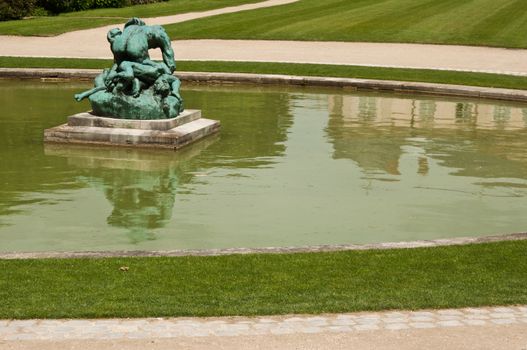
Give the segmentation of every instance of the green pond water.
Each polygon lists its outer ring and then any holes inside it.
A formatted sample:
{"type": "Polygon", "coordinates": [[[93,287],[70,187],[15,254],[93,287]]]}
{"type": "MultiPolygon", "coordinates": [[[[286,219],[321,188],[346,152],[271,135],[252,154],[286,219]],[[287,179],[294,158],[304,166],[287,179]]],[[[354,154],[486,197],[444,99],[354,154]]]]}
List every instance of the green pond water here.
{"type": "Polygon", "coordinates": [[[177,152],[129,149],[42,145],[43,130],[65,122],[67,115],[90,109],[88,103],[74,103],[73,94],[89,87],[87,83],[53,83],[0,80],[0,251],[143,250],[202,248],[293,246],[401,241],[522,232],[527,228],[527,105],[490,101],[357,92],[327,89],[293,89],[273,87],[187,85],[183,91],[187,108],[202,109],[205,117],[222,120],[221,134],[177,152]]]}

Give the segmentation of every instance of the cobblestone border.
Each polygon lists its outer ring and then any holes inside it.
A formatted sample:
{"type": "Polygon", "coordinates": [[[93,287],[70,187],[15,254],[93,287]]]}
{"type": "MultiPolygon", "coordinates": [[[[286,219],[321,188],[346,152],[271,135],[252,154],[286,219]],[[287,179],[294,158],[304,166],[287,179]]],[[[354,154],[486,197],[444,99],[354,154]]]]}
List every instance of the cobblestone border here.
{"type": "Polygon", "coordinates": [[[379,243],[359,245],[360,244],[340,245],[328,245],[297,247],[277,247],[255,248],[236,248],[214,249],[189,249],[158,251],[105,251],[51,252],[22,252],[0,253],[0,259],[41,259],[94,258],[131,257],[169,257],[192,256],[211,256],[257,254],[281,254],[326,252],[349,251],[372,250],[403,249],[424,248],[461,245],[489,243],[494,242],[527,240],[527,233],[515,233],[517,234],[500,235],[481,237],[469,237],[446,239],[412,241],[406,242],[397,242],[379,243]]]}
{"type": "MultiPolygon", "coordinates": [[[[267,84],[297,86],[312,86],[325,87],[348,88],[360,90],[372,90],[447,96],[453,96],[513,101],[527,102],[527,90],[522,90],[443,84],[398,81],[343,78],[321,77],[262,74],[234,73],[181,72],[177,72],[178,77],[184,81],[202,83],[236,83],[267,84]]],[[[61,69],[13,68],[0,68],[0,78],[35,79],[92,79],[102,71],[98,69],[61,69]]]]}
{"type": "Polygon", "coordinates": [[[49,340],[89,340],[148,339],[215,336],[221,337],[264,335],[342,333],[383,330],[396,331],[414,329],[454,328],[472,326],[492,326],[522,324],[527,326],[527,306],[512,306],[510,307],[497,307],[411,311],[398,311],[320,315],[299,315],[256,317],[178,318],[109,319],[97,320],[0,320],[0,341],[49,340]]]}

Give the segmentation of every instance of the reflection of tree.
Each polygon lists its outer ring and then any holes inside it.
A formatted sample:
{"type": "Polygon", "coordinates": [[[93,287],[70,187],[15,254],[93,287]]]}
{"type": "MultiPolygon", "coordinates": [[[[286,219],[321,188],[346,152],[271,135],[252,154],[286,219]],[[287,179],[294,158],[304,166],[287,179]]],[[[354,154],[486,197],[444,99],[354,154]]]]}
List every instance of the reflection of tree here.
{"type": "Polygon", "coordinates": [[[527,147],[527,132],[523,130],[461,130],[457,131],[451,130],[435,130],[421,134],[426,137],[431,137],[434,142],[427,143],[423,146],[426,152],[432,158],[439,160],[443,166],[454,169],[454,175],[484,178],[510,178],[527,179],[527,155],[524,151],[527,147]]]}
{"type": "Polygon", "coordinates": [[[2,108],[0,116],[0,217],[20,211],[21,206],[36,203],[52,203],[44,194],[62,190],[79,188],[83,185],[75,183],[72,179],[73,174],[64,159],[53,161],[43,156],[42,145],[42,130],[64,122],[64,116],[78,112],[87,106],[77,104],[71,99],[72,93],[84,85],[62,83],[58,89],[56,83],[21,83],[9,80],[0,81],[0,104],[2,108]]]}
{"type": "MultiPolygon", "coordinates": [[[[487,178],[512,178],[527,179],[527,132],[525,128],[507,130],[511,117],[511,106],[492,106],[493,129],[479,128],[478,121],[478,105],[471,103],[456,103],[454,109],[447,109],[439,101],[413,101],[407,104],[407,114],[405,118],[398,117],[397,121],[389,116],[379,116],[379,112],[374,106],[380,104],[380,97],[360,97],[353,100],[356,104],[353,113],[343,110],[342,96],[336,95],[331,100],[333,107],[326,132],[334,148],[333,156],[337,159],[352,159],[366,172],[379,172],[395,175],[399,174],[398,165],[405,146],[415,146],[421,148],[426,156],[440,161],[441,165],[454,169],[454,175],[487,178]],[[434,112],[442,110],[439,120],[434,123],[434,112]],[[434,142],[414,142],[415,138],[434,142]],[[453,115],[445,115],[448,110],[453,115]],[[417,102],[420,106],[414,109],[417,102]],[[419,113],[414,116],[415,109],[419,113]]],[[[417,158],[417,173],[426,174],[430,171],[427,158],[422,155],[417,158]]]]}
{"type": "Polygon", "coordinates": [[[433,121],[436,111],[436,103],[433,102],[435,101],[426,100],[422,100],[424,101],[420,101],[418,110],[419,114],[421,120],[426,122],[431,121],[433,121]]]}
{"type": "Polygon", "coordinates": [[[208,159],[209,162],[226,167],[251,167],[265,165],[273,161],[269,158],[282,156],[285,150],[284,143],[287,139],[287,130],[292,124],[292,116],[289,110],[289,93],[285,91],[276,92],[270,89],[249,88],[241,86],[223,87],[215,87],[209,90],[215,94],[206,94],[207,88],[201,86],[185,91],[185,105],[202,109],[204,115],[210,118],[221,120],[222,125],[221,136],[221,141],[211,147],[215,154],[214,159],[208,159]]]}

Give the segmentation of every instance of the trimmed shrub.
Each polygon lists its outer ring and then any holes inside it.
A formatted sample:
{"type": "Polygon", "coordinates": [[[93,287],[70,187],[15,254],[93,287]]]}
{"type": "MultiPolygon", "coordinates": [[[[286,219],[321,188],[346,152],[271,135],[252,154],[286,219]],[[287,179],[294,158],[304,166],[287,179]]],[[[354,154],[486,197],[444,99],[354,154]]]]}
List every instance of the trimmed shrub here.
{"type": "Polygon", "coordinates": [[[20,19],[24,17],[29,15],[33,11],[35,4],[35,0],[0,0],[0,21],[15,19],[20,19]]]}
{"type": "Polygon", "coordinates": [[[94,7],[95,0],[38,0],[38,5],[42,7],[51,13],[56,14],[64,12],[69,12],[85,10],[89,9],[94,7]]]}

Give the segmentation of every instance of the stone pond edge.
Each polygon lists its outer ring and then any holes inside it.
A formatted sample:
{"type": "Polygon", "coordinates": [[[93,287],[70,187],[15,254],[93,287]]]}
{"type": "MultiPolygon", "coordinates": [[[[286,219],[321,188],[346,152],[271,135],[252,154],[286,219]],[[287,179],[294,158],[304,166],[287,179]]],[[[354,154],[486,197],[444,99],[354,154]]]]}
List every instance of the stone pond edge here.
{"type": "MultiPolygon", "coordinates": [[[[284,75],[237,73],[178,72],[177,76],[184,81],[203,83],[240,83],[306,86],[333,87],[426,94],[445,96],[454,96],[527,102],[527,90],[519,90],[429,83],[345,78],[317,77],[308,77],[284,75]]],[[[57,252],[0,253],[0,259],[76,258],[138,257],[216,256],[238,254],[275,254],[361,250],[388,249],[401,249],[435,247],[485,243],[505,241],[527,240],[527,233],[516,233],[512,234],[481,237],[463,237],[459,238],[366,244],[362,245],[327,245],[300,247],[233,248],[221,249],[189,249],[162,251],[115,251],[57,252]]],[[[92,79],[100,73],[100,69],[70,69],[0,68],[0,78],[35,79],[92,79]]]]}
{"type": "Polygon", "coordinates": [[[444,239],[411,241],[364,244],[332,245],[327,245],[294,247],[238,248],[212,249],[188,249],[157,251],[99,251],[55,252],[24,252],[0,253],[0,260],[29,259],[57,259],[80,258],[101,258],[134,257],[171,257],[194,256],[215,256],[236,255],[259,254],[277,254],[310,253],[349,251],[380,250],[401,249],[427,248],[451,246],[459,246],[471,244],[478,244],[511,241],[520,241],[527,240],[527,233],[515,233],[513,234],[497,235],[482,237],[465,237],[444,239]]]}
{"type": "MultiPolygon", "coordinates": [[[[283,75],[267,74],[233,73],[185,72],[177,72],[177,76],[183,81],[202,83],[241,83],[295,86],[309,86],[326,87],[347,88],[361,90],[370,90],[425,94],[430,95],[478,98],[513,101],[527,102],[527,90],[522,90],[445,84],[365,79],[283,75]]],[[[29,68],[0,68],[0,78],[33,79],[92,79],[102,71],[99,69],[51,69],[29,68]]]]}

